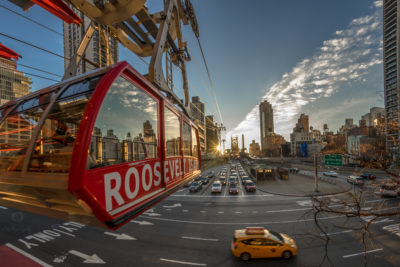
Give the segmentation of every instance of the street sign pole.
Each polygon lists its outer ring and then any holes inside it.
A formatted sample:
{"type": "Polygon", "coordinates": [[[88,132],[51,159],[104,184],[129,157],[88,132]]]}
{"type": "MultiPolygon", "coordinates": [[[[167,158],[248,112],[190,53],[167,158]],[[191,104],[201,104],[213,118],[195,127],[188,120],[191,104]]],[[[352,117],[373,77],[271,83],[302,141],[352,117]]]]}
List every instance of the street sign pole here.
{"type": "Polygon", "coordinates": [[[318,187],[318,177],[317,162],[317,156],[315,152],[314,154],[314,167],[315,183],[315,192],[319,192],[318,187]]]}

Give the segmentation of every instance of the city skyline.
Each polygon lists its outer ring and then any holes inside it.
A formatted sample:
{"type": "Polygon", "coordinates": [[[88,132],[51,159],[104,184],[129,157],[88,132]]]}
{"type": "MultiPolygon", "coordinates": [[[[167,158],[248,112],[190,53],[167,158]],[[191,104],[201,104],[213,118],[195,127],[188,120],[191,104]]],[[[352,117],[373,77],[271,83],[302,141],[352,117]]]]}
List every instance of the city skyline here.
{"type": "MultiPolygon", "coordinates": [[[[310,114],[310,125],[322,129],[322,124],[326,122],[331,129],[338,129],[344,116],[357,118],[368,111],[359,107],[383,106],[383,101],[376,91],[383,91],[381,1],[343,1],[331,3],[322,3],[315,1],[293,3],[287,13],[288,7],[282,3],[256,2],[247,7],[245,17],[253,17],[257,26],[234,20],[222,12],[226,7],[224,3],[215,3],[208,1],[194,4],[200,27],[200,40],[207,40],[203,47],[212,76],[224,123],[228,131],[224,132],[222,138],[227,140],[226,147],[230,147],[230,136],[245,134],[245,143],[249,144],[254,139],[259,142],[258,120],[253,108],[265,99],[272,103],[276,117],[275,131],[287,139],[296,116],[302,113],[310,114]],[[236,53],[249,48],[244,44],[237,44],[238,33],[253,43],[255,53],[236,53]],[[318,78],[314,75],[303,77],[304,73],[315,73],[320,69],[330,79],[318,78]],[[361,36],[352,42],[351,38],[353,32],[358,32],[361,36]],[[322,65],[324,56],[332,68],[327,68],[322,65]],[[334,75],[335,71],[344,70],[348,71],[342,75],[334,75]],[[221,14],[215,18],[207,19],[210,13],[221,14]],[[344,62],[343,58],[354,58],[354,62],[344,62]],[[328,56],[335,53],[339,56],[338,60],[328,56]],[[254,128],[255,133],[240,130],[244,127],[247,131],[254,128]],[[299,82],[304,88],[292,87],[299,82]],[[248,123],[243,125],[244,118],[248,118],[248,123]],[[257,29],[264,29],[262,36],[257,29]],[[232,59],[242,64],[233,64],[232,59]],[[369,45],[364,42],[368,36],[369,45]],[[347,81],[340,81],[348,76],[347,81]],[[320,114],[317,118],[315,110],[320,114]],[[301,25],[295,22],[301,20],[301,25]]],[[[1,8],[2,20],[11,22],[5,33],[29,41],[46,49],[63,54],[62,37],[48,31],[1,8]],[[34,26],[35,31],[26,31],[34,26]]],[[[213,114],[217,122],[221,122],[209,87],[205,81],[205,72],[198,46],[193,35],[188,28],[183,28],[184,36],[189,45],[193,60],[187,66],[190,83],[190,96],[199,96],[206,105],[205,111],[206,115],[213,114]]],[[[63,75],[63,60],[7,39],[2,36],[0,40],[23,55],[20,63],[63,75]]],[[[62,33],[62,22],[41,8],[34,6],[24,15],[49,26],[57,31],[62,33]]],[[[130,53],[120,44],[120,60],[127,60],[142,74],[147,74],[147,65],[130,53]]],[[[32,77],[34,91],[55,82],[32,77]]],[[[233,13],[242,11],[241,1],[230,1],[230,8],[233,13]]],[[[149,5],[149,9],[158,9],[163,3],[154,2],[149,5]]],[[[17,7],[7,1],[3,5],[21,13],[17,7]]],[[[34,71],[21,67],[22,71],[34,73],[34,71]]],[[[176,87],[181,86],[177,81],[176,87]]]]}

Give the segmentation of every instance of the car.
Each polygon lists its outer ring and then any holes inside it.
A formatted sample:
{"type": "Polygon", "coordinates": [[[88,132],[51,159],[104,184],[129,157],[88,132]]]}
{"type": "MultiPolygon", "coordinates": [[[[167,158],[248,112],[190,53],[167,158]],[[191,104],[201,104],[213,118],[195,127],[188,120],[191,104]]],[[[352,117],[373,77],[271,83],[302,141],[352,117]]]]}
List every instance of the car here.
{"type": "Polygon", "coordinates": [[[201,180],[202,184],[208,184],[209,180],[207,177],[201,177],[200,182],[201,180]]]}
{"type": "Polygon", "coordinates": [[[222,190],[222,186],[220,182],[219,181],[215,181],[212,185],[211,192],[214,193],[221,193],[222,190]]]}
{"type": "Polygon", "coordinates": [[[219,178],[219,180],[222,185],[226,185],[226,178],[219,178]]]}
{"type": "Polygon", "coordinates": [[[364,179],[368,179],[372,180],[376,178],[376,176],[372,174],[368,173],[363,173],[359,176],[364,179]]]}
{"type": "Polygon", "coordinates": [[[243,177],[242,180],[242,184],[245,184],[247,180],[248,181],[252,181],[251,180],[250,178],[246,176],[247,177],[243,177]]]}
{"type": "Polygon", "coordinates": [[[200,181],[200,180],[202,177],[203,176],[199,176],[194,179],[196,181],[200,181]]]}
{"type": "Polygon", "coordinates": [[[189,187],[190,186],[193,181],[194,183],[194,180],[192,180],[188,181],[188,182],[184,184],[184,187],[189,187]]]}
{"type": "Polygon", "coordinates": [[[337,177],[338,175],[336,172],[332,171],[327,171],[322,173],[324,174],[322,175],[333,177],[337,177]]]}
{"type": "Polygon", "coordinates": [[[189,187],[189,191],[192,192],[196,192],[202,189],[202,183],[200,182],[194,181],[189,187]]]}
{"type": "Polygon", "coordinates": [[[393,183],[389,183],[387,184],[381,185],[381,187],[379,190],[381,196],[386,197],[395,197],[399,196],[399,189],[400,189],[398,185],[393,183]]]}
{"type": "Polygon", "coordinates": [[[230,183],[229,186],[229,194],[238,194],[239,192],[239,190],[236,183],[230,183]]]}
{"type": "Polygon", "coordinates": [[[289,168],[289,172],[294,173],[298,173],[299,171],[299,169],[297,168],[289,168]]]}
{"type": "Polygon", "coordinates": [[[354,184],[352,185],[357,185],[361,186],[365,184],[364,183],[363,178],[359,177],[360,176],[351,175],[347,178],[347,182],[354,184]]]}
{"type": "Polygon", "coordinates": [[[205,177],[210,179],[214,177],[215,174],[214,171],[211,171],[207,173],[205,177]]]}
{"type": "Polygon", "coordinates": [[[249,192],[254,192],[256,191],[256,187],[254,183],[254,181],[253,183],[250,179],[250,181],[246,182],[244,186],[246,191],[249,192]]]}
{"type": "Polygon", "coordinates": [[[294,240],[285,234],[268,230],[262,227],[246,227],[246,229],[241,229],[235,230],[231,244],[231,249],[234,256],[243,260],[244,261],[254,258],[274,258],[281,257],[288,259],[297,254],[298,248],[294,240]]]}
{"type": "Polygon", "coordinates": [[[237,182],[237,181],[236,177],[230,177],[228,181],[229,184],[236,184],[237,182]]]}

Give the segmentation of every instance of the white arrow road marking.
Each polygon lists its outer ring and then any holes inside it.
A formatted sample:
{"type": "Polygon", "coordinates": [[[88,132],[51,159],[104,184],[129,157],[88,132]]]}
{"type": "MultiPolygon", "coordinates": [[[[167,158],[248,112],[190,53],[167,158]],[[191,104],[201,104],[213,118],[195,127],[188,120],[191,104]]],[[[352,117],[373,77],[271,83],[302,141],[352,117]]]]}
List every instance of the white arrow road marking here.
{"type": "Polygon", "coordinates": [[[301,206],[312,206],[311,200],[307,200],[303,201],[296,201],[297,204],[301,206]]]}
{"type": "Polygon", "coordinates": [[[105,262],[95,254],[92,255],[92,256],[79,252],[75,250],[70,250],[69,253],[84,259],[83,263],[92,263],[101,264],[105,264],[105,262]]]}
{"type": "Polygon", "coordinates": [[[162,215],[154,212],[154,208],[152,208],[143,213],[144,215],[151,216],[160,216],[162,215]]]}
{"type": "Polygon", "coordinates": [[[153,223],[146,221],[133,220],[130,222],[135,223],[136,223],[140,225],[153,225],[153,223]]]}
{"type": "Polygon", "coordinates": [[[126,234],[120,234],[108,232],[104,232],[104,234],[116,237],[117,240],[135,240],[137,239],[126,234]]]}
{"type": "Polygon", "coordinates": [[[169,205],[171,206],[165,205],[162,207],[166,208],[172,208],[181,207],[183,206],[179,203],[175,203],[177,204],[169,205]]]}

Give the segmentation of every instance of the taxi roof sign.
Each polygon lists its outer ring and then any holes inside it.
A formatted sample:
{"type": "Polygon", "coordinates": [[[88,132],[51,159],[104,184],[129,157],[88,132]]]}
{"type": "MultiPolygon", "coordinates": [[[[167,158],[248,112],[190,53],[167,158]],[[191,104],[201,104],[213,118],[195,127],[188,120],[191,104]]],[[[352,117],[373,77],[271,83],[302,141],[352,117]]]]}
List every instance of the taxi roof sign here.
{"type": "Polygon", "coordinates": [[[251,234],[264,234],[265,232],[265,231],[264,227],[246,227],[246,234],[250,235],[251,234]]]}

